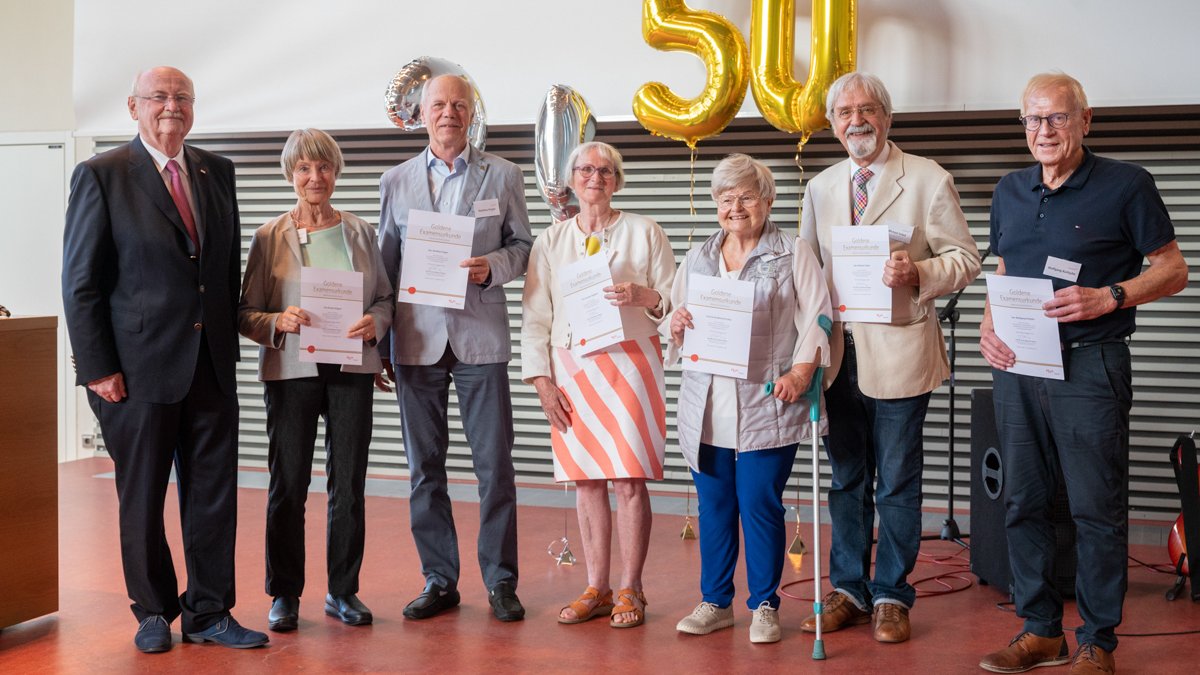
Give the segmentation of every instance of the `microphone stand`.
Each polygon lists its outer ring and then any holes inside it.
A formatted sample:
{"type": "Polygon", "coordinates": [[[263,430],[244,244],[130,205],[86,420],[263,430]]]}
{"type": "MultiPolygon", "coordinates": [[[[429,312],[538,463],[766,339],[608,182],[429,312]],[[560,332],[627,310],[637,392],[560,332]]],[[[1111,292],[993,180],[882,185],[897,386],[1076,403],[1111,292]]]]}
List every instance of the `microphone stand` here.
{"type": "MultiPolygon", "coordinates": [[[[956,396],[955,391],[957,374],[956,367],[956,328],[961,315],[956,306],[967,287],[965,286],[952,296],[938,316],[940,322],[949,322],[950,334],[948,349],[948,359],[950,367],[948,409],[948,455],[949,463],[948,486],[948,513],[939,536],[939,540],[955,542],[964,548],[969,548],[954,517],[955,485],[954,471],[955,463],[955,408],[956,396]]],[[[991,253],[990,246],[982,255],[980,259],[981,264],[991,253]]]]}

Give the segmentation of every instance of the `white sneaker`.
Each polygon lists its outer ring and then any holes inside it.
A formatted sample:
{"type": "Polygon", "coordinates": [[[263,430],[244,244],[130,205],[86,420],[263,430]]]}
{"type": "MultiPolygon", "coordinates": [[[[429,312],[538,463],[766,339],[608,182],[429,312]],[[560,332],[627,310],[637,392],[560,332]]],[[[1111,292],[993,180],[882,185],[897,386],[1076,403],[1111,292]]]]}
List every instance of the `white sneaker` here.
{"type": "Polygon", "coordinates": [[[697,635],[706,635],[720,629],[732,627],[734,623],[734,613],[732,607],[721,608],[712,603],[701,602],[690,615],[682,619],[677,625],[677,631],[697,635]]]}
{"type": "Polygon", "coordinates": [[[752,623],[749,630],[751,643],[771,643],[778,642],[781,638],[781,632],[777,610],[764,601],[753,613],[752,623]]]}

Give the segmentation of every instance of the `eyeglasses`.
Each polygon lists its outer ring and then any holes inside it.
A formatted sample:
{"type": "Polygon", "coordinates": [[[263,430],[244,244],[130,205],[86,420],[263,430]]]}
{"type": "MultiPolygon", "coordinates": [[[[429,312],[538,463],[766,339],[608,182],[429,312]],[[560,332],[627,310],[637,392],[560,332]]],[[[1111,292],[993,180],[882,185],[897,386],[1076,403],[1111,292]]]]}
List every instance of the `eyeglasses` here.
{"type": "Polygon", "coordinates": [[[597,173],[603,179],[609,179],[615,175],[615,171],[611,168],[606,166],[602,167],[597,167],[590,165],[575,166],[573,171],[577,172],[585,178],[590,178],[597,173]]]}
{"type": "Polygon", "coordinates": [[[145,96],[135,95],[134,97],[139,99],[152,101],[157,104],[165,106],[172,100],[180,107],[189,107],[193,105],[196,99],[192,96],[184,94],[176,95],[172,96],[160,94],[149,96],[145,96]]]}
{"type": "Polygon", "coordinates": [[[1048,122],[1051,128],[1057,129],[1061,129],[1067,126],[1070,117],[1068,113],[1057,112],[1046,116],[1028,115],[1018,118],[1018,120],[1026,130],[1031,132],[1039,130],[1043,121],[1048,122]]]}
{"type": "Polygon", "coordinates": [[[718,198],[717,202],[720,210],[728,210],[732,208],[735,203],[739,204],[745,209],[755,208],[763,198],[759,195],[747,194],[737,196],[727,195],[718,198]]]}
{"type": "Polygon", "coordinates": [[[858,107],[848,108],[843,108],[835,111],[836,117],[840,120],[846,121],[851,119],[855,112],[859,113],[862,117],[867,118],[873,117],[881,111],[881,107],[876,105],[863,105],[858,107]]]}

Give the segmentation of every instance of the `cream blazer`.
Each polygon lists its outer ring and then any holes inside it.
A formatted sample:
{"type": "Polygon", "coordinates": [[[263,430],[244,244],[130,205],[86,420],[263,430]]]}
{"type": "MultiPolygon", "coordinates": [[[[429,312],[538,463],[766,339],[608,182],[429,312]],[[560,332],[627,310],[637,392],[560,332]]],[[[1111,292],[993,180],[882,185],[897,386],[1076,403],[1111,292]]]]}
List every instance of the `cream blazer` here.
{"type": "MultiPolygon", "coordinates": [[[[538,236],[532,248],[524,287],[521,344],[522,379],[527,382],[539,376],[552,376],[551,351],[554,347],[570,347],[571,330],[564,311],[555,269],[583,258],[585,237],[577,225],[576,217],[552,224],[538,236]]],[[[620,311],[626,340],[657,335],[659,325],[668,312],[670,295],[675,273],[675,259],[669,240],[659,225],[652,219],[623,211],[616,221],[602,233],[614,283],[633,282],[657,291],[662,299],[657,308],[620,307],[620,311]]]]}
{"type": "MultiPolygon", "coordinates": [[[[981,269],[978,249],[970,234],[951,175],[932,160],[904,153],[889,140],[890,150],[878,184],[861,219],[863,225],[903,224],[914,227],[910,243],[891,240],[891,251],[906,250],[919,271],[919,287],[893,288],[891,324],[853,323],[859,385],[863,393],[877,399],[907,398],[933,391],[950,375],[944,339],[933,300],[966,286],[977,277],[981,269]]],[[[804,194],[801,236],[811,246],[825,270],[826,280],[831,286],[831,226],[850,224],[851,194],[849,158],[826,169],[810,181],[804,194]]],[[[842,322],[835,322],[830,342],[832,366],[825,371],[826,388],[839,373],[844,347],[842,322]]]]}
{"type": "MultiPolygon", "coordinates": [[[[302,261],[297,230],[290,214],[284,214],[257,228],[250,246],[238,314],[239,333],[260,345],[259,379],[263,381],[314,377],[318,374],[317,364],[299,362],[299,334],[275,332],[276,318],[287,306],[300,306],[300,273],[302,261]]],[[[384,269],[374,230],[367,222],[343,210],[343,230],[353,269],[363,273],[363,311],[374,318],[376,336],[384,336],[392,324],[394,297],[384,269]]],[[[373,341],[363,345],[362,366],[344,365],[341,371],[374,374],[382,370],[380,357],[373,341]]]]}

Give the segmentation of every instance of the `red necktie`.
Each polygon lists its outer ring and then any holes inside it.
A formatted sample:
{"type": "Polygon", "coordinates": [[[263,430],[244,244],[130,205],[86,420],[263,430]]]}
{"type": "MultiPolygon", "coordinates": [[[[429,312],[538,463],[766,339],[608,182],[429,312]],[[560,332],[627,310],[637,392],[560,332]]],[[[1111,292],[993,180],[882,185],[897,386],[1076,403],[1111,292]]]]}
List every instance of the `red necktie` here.
{"type": "Polygon", "coordinates": [[[171,196],[183,221],[197,253],[201,250],[198,234],[191,209],[186,197],[179,171],[179,167],[176,160],[172,159],[167,162],[166,168],[171,178],[171,196]]]}

